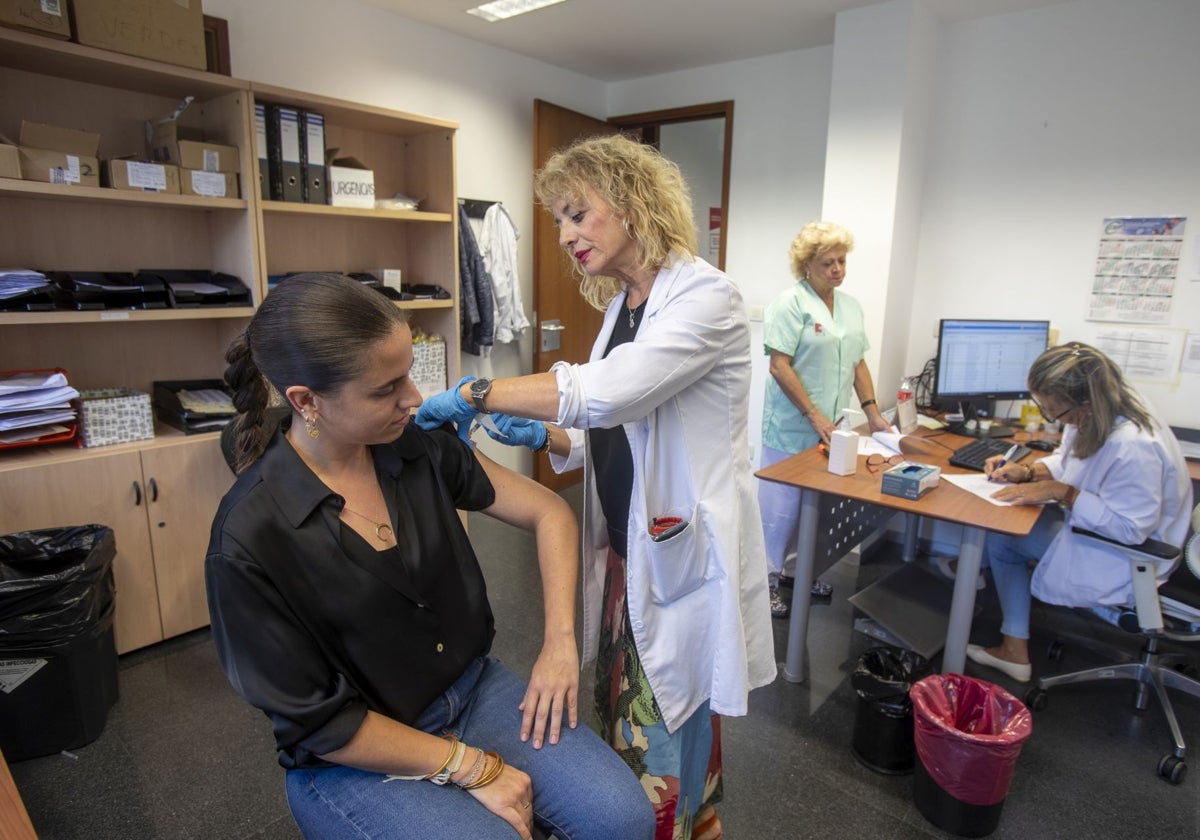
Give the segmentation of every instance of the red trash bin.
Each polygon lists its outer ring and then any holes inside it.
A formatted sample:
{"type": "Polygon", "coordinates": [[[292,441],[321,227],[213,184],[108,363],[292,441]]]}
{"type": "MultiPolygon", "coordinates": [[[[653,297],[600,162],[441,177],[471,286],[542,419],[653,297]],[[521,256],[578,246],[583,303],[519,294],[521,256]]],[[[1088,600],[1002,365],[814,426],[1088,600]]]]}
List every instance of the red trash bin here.
{"type": "Polygon", "coordinates": [[[916,682],[910,691],[914,715],[914,739],[918,759],[914,776],[914,801],[920,811],[932,824],[963,837],[984,837],[996,829],[1022,746],[1032,732],[1032,718],[1024,703],[995,684],[958,674],[935,674],[916,682]]]}

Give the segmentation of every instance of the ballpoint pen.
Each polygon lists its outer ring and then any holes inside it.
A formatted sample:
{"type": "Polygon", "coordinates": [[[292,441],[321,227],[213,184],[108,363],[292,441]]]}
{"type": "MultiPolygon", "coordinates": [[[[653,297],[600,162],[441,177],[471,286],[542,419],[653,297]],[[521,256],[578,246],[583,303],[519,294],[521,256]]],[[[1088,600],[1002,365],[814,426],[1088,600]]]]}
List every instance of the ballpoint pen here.
{"type": "Polygon", "coordinates": [[[1013,444],[1007,451],[993,469],[992,473],[987,477],[991,481],[991,475],[1004,466],[1008,461],[1016,452],[1018,448],[1018,444],[1013,444]]]}

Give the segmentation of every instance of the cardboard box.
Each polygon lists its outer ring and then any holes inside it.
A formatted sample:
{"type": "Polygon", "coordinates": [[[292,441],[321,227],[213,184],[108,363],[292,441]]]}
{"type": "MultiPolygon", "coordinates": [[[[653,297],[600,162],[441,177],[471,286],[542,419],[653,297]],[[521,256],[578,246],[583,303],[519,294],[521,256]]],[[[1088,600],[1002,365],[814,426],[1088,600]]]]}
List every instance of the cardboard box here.
{"type": "Polygon", "coordinates": [[[168,164],[161,164],[121,158],[106,161],[103,169],[104,185],[116,189],[123,190],[180,194],[180,176],[178,167],[168,164]]]}
{"type": "Polygon", "coordinates": [[[75,39],[78,43],[197,69],[205,70],[207,65],[201,0],[72,0],[71,8],[75,39]]]}
{"type": "Polygon", "coordinates": [[[149,394],[130,389],[101,389],[80,392],[79,437],[83,447],[101,446],[153,438],[154,432],[150,398],[149,394]]]}
{"type": "Polygon", "coordinates": [[[21,179],[20,157],[18,147],[13,145],[4,144],[0,144],[0,177],[17,179],[21,179]]]}
{"type": "Polygon", "coordinates": [[[67,0],[0,0],[0,25],[68,40],[71,35],[70,21],[67,12],[67,0]]]}
{"type": "Polygon", "coordinates": [[[44,182],[98,187],[100,183],[100,169],[97,154],[100,134],[61,127],[22,121],[19,153],[22,179],[44,182]]]}
{"type": "Polygon", "coordinates": [[[892,495],[912,500],[918,499],[937,486],[940,480],[940,467],[925,465],[905,461],[886,471],[883,475],[881,485],[881,493],[892,495]]]}
{"type": "Polygon", "coordinates": [[[374,184],[374,175],[373,170],[331,165],[328,169],[329,203],[334,206],[368,208],[373,209],[375,205],[374,184]]]}
{"type": "Polygon", "coordinates": [[[239,173],[240,150],[236,147],[197,139],[185,139],[180,136],[180,129],[176,122],[161,122],[153,126],[149,151],[150,157],[153,161],[173,164],[181,168],[212,172],[239,173]]]}
{"type": "Polygon", "coordinates": [[[208,197],[222,197],[235,198],[239,197],[238,186],[238,176],[234,173],[210,172],[192,169],[180,169],[180,193],[184,195],[192,195],[208,197]]]}

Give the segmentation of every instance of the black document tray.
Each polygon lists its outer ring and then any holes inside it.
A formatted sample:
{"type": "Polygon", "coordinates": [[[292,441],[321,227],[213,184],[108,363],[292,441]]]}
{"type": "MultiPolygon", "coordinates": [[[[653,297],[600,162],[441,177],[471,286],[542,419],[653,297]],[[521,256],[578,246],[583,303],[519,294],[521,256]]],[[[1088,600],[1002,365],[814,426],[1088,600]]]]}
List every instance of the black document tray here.
{"type": "Polygon", "coordinates": [[[152,278],[135,278],[133,274],[117,272],[57,271],[46,274],[56,288],[55,298],[60,308],[84,310],[103,309],[165,309],[167,305],[167,294],[165,284],[160,280],[152,278]]]}
{"type": "Polygon", "coordinates": [[[174,308],[229,307],[248,307],[252,305],[249,289],[236,276],[205,270],[144,270],[138,272],[137,277],[157,278],[165,284],[170,304],[174,308]]]}

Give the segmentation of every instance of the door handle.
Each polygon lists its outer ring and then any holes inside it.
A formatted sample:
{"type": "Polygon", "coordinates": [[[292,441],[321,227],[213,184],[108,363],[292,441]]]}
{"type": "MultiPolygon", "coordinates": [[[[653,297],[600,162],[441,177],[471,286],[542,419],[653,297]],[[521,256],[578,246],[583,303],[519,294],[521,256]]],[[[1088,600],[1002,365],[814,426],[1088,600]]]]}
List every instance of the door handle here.
{"type": "Polygon", "coordinates": [[[142,494],[139,482],[135,480],[136,481],[131,482],[135,497],[135,506],[140,506],[142,502],[142,494]]]}
{"type": "Polygon", "coordinates": [[[152,477],[148,483],[148,488],[151,502],[157,502],[158,498],[158,490],[156,480],[152,477]]]}
{"type": "Polygon", "coordinates": [[[561,340],[560,333],[566,328],[559,319],[550,319],[540,322],[541,339],[540,348],[542,352],[559,350],[561,346],[561,340]]]}

